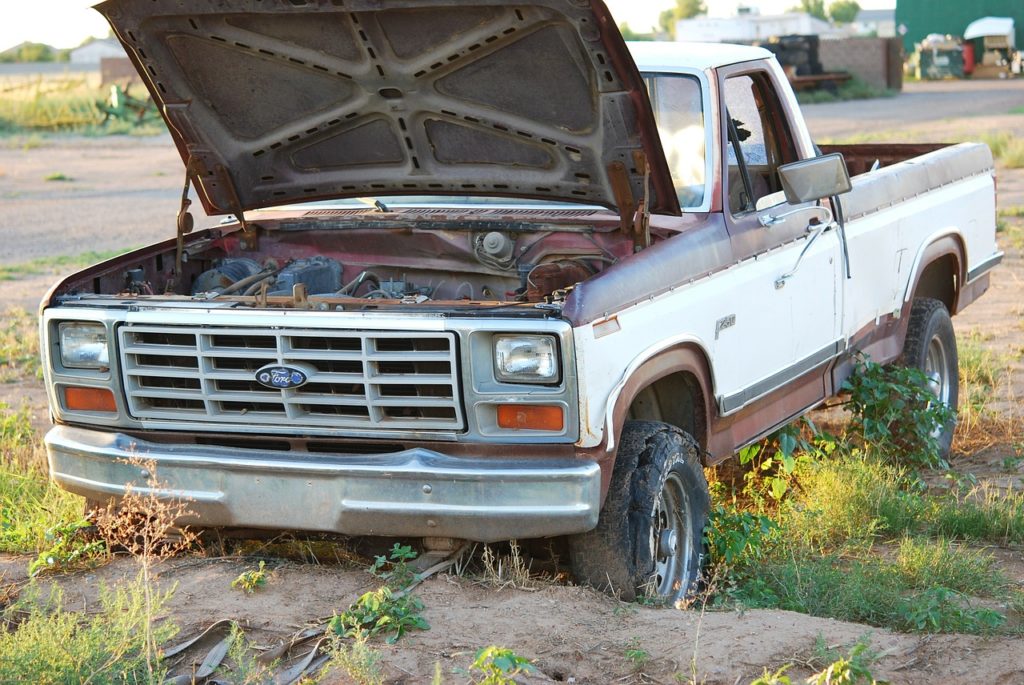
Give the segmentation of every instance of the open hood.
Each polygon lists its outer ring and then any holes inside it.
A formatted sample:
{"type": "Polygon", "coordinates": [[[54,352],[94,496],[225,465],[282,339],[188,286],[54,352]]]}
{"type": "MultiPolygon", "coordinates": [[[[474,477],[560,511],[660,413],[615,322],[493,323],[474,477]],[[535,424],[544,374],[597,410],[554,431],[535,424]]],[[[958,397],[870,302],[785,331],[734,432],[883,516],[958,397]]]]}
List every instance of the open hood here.
{"type": "Polygon", "coordinates": [[[653,212],[677,214],[679,209],[643,83],[607,8],[598,0],[539,0],[513,4],[482,0],[110,0],[96,7],[108,19],[159,106],[208,213],[221,214],[308,200],[390,195],[507,196],[597,204],[617,208],[626,220],[647,192],[653,212]]]}

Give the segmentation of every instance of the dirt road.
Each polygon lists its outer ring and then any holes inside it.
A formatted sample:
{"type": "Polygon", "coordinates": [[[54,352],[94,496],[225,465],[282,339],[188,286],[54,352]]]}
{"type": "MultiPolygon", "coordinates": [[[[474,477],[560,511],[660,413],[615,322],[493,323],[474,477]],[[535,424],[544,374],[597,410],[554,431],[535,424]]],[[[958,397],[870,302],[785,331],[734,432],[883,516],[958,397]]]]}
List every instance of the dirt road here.
{"type": "MultiPolygon", "coordinates": [[[[395,647],[381,645],[390,682],[427,683],[437,662],[446,674],[471,662],[474,649],[491,643],[505,645],[534,660],[540,671],[530,682],[623,683],[692,681],[728,685],[748,682],[765,668],[810,658],[817,636],[830,645],[849,645],[869,632],[873,649],[882,655],[872,671],[897,683],[1024,683],[1024,643],[1020,639],[908,635],[780,611],[700,614],[622,604],[585,589],[547,583],[529,591],[484,586],[465,578],[446,576],[428,581],[420,590],[432,630],[410,634],[395,647]],[[639,669],[623,655],[629,644],[641,645],[651,658],[639,669]]],[[[119,249],[171,236],[182,182],[181,163],[167,137],[152,139],[114,138],[10,141],[0,151],[1,238],[0,265],[15,265],[50,256],[119,249]],[[72,180],[45,181],[50,174],[62,174],[72,180]]],[[[340,610],[378,582],[362,570],[343,565],[312,565],[280,560],[266,590],[251,597],[227,590],[244,565],[239,559],[189,559],[171,561],[160,569],[165,583],[178,585],[169,613],[186,632],[220,618],[233,618],[248,626],[256,640],[264,644],[292,633],[297,626],[340,610]]],[[[994,132],[1007,130],[1024,137],[1024,114],[1008,113],[1024,103],[1023,82],[912,84],[902,96],[886,100],[811,106],[806,111],[814,136],[836,138],[913,125],[920,135],[943,135],[955,131],[994,132]]],[[[1021,285],[1024,263],[1017,250],[994,275],[992,291],[957,320],[959,332],[979,331],[989,344],[1005,350],[1023,349],[1021,285]]],[[[62,579],[70,610],[93,601],[98,581],[112,581],[133,571],[124,560],[62,579]]],[[[31,309],[56,275],[53,271],[0,283],[1,301],[31,309]]],[[[1024,171],[1000,169],[1000,206],[1024,206],[1024,171]]],[[[38,415],[46,417],[38,381],[5,388],[0,399],[17,404],[26,397],[38,415]]],[[[0,554],[0,575],[12,580],[24,575],[28,560],[0,554]]],[[[1024,565],[1019,550],[1009,552],[1012,569],[1024,565]]],[[[1018,356],[1011,373],[1024,378],[1018,356]]],[[[799,667],[791,673],[794,679],[808,671],[799,667]]]]}

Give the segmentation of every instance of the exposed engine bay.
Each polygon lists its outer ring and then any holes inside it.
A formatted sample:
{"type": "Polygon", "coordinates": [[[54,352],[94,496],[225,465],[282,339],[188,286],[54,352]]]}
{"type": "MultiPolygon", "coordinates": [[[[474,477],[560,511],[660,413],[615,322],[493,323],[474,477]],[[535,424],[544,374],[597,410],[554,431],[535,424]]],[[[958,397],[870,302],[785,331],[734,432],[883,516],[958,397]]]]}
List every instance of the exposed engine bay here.
{"type": "Polygon", "coordinates": [[[550,303],[562,300],[573,287],[633,253],[633,242],[610,226],[601,228],[583,224],[551,224],[508,221],[436,222],[398,218],[390,223],[376,214],[347,220],[313,219],[300,214],[296,217],[256,221],[198,232],[175,245],[174,240],[111,260],[79,275],[86,277],[60,284],[55,294],[57,299],[99,297],[187,300],[238,306],[328,309],[439,304],[550,303]]]}

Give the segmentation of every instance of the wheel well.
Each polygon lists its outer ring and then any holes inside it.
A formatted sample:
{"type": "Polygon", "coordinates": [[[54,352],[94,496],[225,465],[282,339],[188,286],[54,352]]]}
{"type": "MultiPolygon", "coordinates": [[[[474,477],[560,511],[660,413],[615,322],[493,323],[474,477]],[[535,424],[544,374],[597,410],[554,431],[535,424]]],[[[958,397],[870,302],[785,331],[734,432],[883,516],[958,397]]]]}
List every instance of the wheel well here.
{"type": "Polygon", "coordinates": [[[958,286],[959,274],[958,262],[954,255],[948,254],[935,260],[926,266],[919,279],[914,294],[914,298],[932,298],[943,302],[950,313],[955,311],[956,298],[958,286]]]}
{"type": "Polygon", "coordinates": [[[691,373],[677,372],[658,379],[641,389],[634,398],[627,413],[627,420],[637,420],[656,421],[672,425],[689,434],[704,448],[707,444],[707,430],[705,408],[705,399],[698,379],[691,373]]]}

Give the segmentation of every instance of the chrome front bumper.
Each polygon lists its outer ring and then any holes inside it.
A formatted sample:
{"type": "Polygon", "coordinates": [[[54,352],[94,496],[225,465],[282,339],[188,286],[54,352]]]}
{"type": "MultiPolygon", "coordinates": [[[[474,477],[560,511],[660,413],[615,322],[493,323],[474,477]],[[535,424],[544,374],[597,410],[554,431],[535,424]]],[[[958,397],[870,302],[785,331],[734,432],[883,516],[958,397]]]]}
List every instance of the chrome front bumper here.
{"type": "Polygon", "coordinates": [[[51,476],[61,487],[94,500],[123,495],[128,482],[138,491],[146,486],[147,475],[136,459],[154,463],[160,496],[184,498],[195,517],[190,521],[202,527],[239,527],[401,537],[453,537],[483,542],[578,533],[595,528],[598,519],[601,475],[597,463],[572,459],[507,459],[455,457],[420,448],[390,454],[362,456],[238,449],[202,445],[147,442],[119,433],[57,425],[45,437],[51,476]]]}

